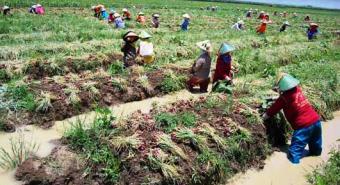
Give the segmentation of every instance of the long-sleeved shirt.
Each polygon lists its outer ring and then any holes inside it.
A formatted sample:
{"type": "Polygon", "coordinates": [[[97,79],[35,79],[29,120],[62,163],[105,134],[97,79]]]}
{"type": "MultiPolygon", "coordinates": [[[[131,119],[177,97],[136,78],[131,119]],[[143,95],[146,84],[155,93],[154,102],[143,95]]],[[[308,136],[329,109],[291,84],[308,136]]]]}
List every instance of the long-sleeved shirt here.
{"type": "Polygon", "coordinates": [[[313,108],[302,92],[301,88],[299,86],[291,90],[284,92],[266,112],[268,116],[273,116],[277,113],[278,113],[282,108],[286,118],[291,125],[294,130],[296,130],[307,127],[318,121],[320,118],[319,116],[313,108]]]}
{"type": "Polygon", "coordinates": [[[239,31],[242,30],[242,25],[238,23],[236,23],[230,28],[235,29],[239,31]]]}
{"type": "Polygon", "coordinates": [[[123,59],[123,61],[126,67],[133,65],[135,62],[135,60],[137,56],[137,51],[136,47],[132,44],[127,42],[125,42],[123,48],[122,46],[121,50],[124,54],[123,59]]]}
{"type": "Polygon", "coordinates": [[[184,31],[187,31],[188,29],[188,27],[190,23],[189,19],[184,19],[184,20],[181,25],[181,29],[184,31]]]}
{"type": "Polygon", "coordinates": [[[152,23],[154,28],[158,28],[160,23],[158,19],[158,18],[153,17],[152,19],[152,23]]]}
{"type": "Polygon", "coordinates": [[[200,78],[205,79],[209,78],[210,71],[211,65],[211,59],[210,55],[206,52],[204,52],[204,53],[200,55],[198,59],[197,59],[192,67],[193,75],[200,78]]]}
{"type": "Polygon", "coordinates": [[[125,24],[121,17],[118,17],[114,19],[115,27],[118,28],[125,28],[125,24]]]}
{"type": "Polygon", "coordinates": [[[216,67],[215,72],[213,79],[213,83],[214,83],[219,80],[223,80],[227,78],[226,77],[232,78],[232,74],[231,70],[232,68],[232,64],[231,66],[232,59],[230,55],[224,54],[225,55],[220,55],[217,59],[216,67]]]}
{"type": "Polygon", "coordinates": [[[261,25],[257,28],[257,32],[260,33],[265,33],[266,31],[267,24],[265,23],[261,23],[261,25]]]}

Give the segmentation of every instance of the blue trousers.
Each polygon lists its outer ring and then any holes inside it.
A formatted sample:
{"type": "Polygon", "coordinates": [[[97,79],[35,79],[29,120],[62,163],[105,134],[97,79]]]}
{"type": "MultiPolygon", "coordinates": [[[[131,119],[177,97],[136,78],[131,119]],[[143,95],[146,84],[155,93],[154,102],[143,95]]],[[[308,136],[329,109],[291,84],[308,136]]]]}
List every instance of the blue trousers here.
{"type": "Polygon", "coordinates": [[[297,164],[301,161],[300,160],[303,156],[304,150],[307,144],[308,144],[309,148],[309,154],[312,155],[321,155],[322,149],[322,132],[321,123],[322,122],[318,121],[317,122],[308,127],[297,130],[294,131],[288,153],[288,158],[292,163],[297,164]]]}

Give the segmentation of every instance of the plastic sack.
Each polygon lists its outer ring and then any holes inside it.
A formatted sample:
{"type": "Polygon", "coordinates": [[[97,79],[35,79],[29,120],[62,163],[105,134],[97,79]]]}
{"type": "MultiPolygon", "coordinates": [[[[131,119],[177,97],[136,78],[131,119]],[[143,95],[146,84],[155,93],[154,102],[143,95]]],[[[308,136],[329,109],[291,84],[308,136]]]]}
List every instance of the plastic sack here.
{"type": "Polygon", "coordinates": [[[153,44],[151,43],[145,42],[141,42],[140,45],[140,55],[143,56],[148,56],[153,55],[153,44]]]}

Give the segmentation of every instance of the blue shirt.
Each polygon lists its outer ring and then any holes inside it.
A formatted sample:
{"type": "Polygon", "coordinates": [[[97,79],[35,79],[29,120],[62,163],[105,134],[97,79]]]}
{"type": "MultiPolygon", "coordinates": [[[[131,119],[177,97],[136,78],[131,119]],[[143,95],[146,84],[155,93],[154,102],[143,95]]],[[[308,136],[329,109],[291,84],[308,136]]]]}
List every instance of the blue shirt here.
{"type": "Polygon", "coordinates": [[[184,19],[183,23],[181,24],[181,28],[183,31],[187,31],[188,29],[188,25],[190,24],[189,19],[184,19]]]}
{"type": "Polygon", "coordinates": [[[118,28],[125,28],[125,24],[121,17],[117,17],[116,19],[115,17],[114,24],[115,22],[115,27],[118,28]]]}

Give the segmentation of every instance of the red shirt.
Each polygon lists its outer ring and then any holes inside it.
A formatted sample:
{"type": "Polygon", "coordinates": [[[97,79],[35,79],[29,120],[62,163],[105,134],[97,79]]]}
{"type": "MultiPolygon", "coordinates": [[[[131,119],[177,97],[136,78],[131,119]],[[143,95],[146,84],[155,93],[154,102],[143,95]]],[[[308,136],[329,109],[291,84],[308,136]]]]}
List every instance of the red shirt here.
{"type": "Polygon", "coordinates": [[[286,118],[289,122],[294,130],[296,130],[307,127],[318,121],[320,118],[309,102],[303,94],[301,89],[298,85],[298,87],[283,93],[276,101],[267,111],[267,115],[269,116],[273,116],[277,113],[282,109],[283,109],[286,118]]]}
{"type": "Polygon", "coordinates": [[[213,83],[219,80],[224,80],[227,76],[231,78],[232,78],[231,67],[232,67],[231,62],[232,60],[230,56],[230,62],[225,62],[222,60],[222,56],[220,55],[217,59],[216,67],[213,79],[213,83]]]}

